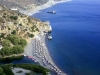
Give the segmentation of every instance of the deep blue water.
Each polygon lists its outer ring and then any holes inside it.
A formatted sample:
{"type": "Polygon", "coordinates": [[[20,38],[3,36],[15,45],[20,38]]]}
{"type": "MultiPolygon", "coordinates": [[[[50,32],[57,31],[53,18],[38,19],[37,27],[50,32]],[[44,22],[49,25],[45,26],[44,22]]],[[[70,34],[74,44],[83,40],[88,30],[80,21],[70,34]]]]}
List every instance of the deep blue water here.
{"type": "Polygon", "coordinates": [[[66,3],[58,4],[52,7],[41,11],[41,12],[34,15],[32,16],[40,19],[43,21],[49,20],[51,23],[51,27],[52,25],[53,30],[51,34],[53,38],[51,41],[47,41],[47,44],[50,52],[52,56],[54,61],[60,69],[61,69],[69,75],[100,75],[100,1],[98,0],[75,0],[66,3]],[[58,13],[54,14],[48,14],[47,11],[51,11],[54,10],[58,13]]]}

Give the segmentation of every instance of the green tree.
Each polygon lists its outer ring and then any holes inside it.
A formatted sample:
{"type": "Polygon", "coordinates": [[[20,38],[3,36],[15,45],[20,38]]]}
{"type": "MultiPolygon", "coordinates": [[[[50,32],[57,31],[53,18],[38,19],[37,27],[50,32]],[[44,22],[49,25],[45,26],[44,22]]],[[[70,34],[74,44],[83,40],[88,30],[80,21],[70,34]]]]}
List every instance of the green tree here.
{"type": "Polygon", "coordinates": [[[36,31],[39,31],[38,27],[37,29],[36,27],[36,31]]]}
{"type": "Polygon", "coordinates": [[[27,41],[24,39],[20,39],[20,41],[19,45],[22,45],[23,47],[27,45],[27,41]]]}
{"type": "Polygon", "coordinates": [[[33,38],[35,36],[33,34],[29,34],[29,37],[33,38]]]}
{"type": "Polygon", "coordinates": [[[14,42],[14,40],[19,38],[17,37],[19,36],[11,34],[7,36],[7,39],[11,41],[13,44],[14,42]]]}
{"type": "Polygon", "coordinates": [[[3,70],[0,66],[0,74],[4,73],[3,72],[3,70]]]}
{"type": "Polygon", "coordinates": [[[17,45],[12,48],[12,52],[15,54],[23,53],[24,52],[24,48],[21,46],[17,45]]]}
{"type": "Polygon", "coordinates": [[[2,68],[5,74],[8,75],[14,75],[14,74],[11,69],[8,65],[4,65],[3,67],[2,65],[2,68]]]}
{"type": "Polygon", "coordinates": [[[11,47],[4,47],[0,50],[0,54],[3,56],[7,56],[12,54],[12,50],[11,47]]]}
{"type": "Polygon", "coordinates": [[[14,31],[13,29],[12,34],[14,34],[15,36],[16,32],[15,29],[14,31]]]}
{"type": "Polygon", "coordinates": [[[18,18],[17,16],[10,16],[10,19],[15,20],[19,19],[18,18]]]}
{"type": "Polygon", "coordinates": [[[2,46],[6,47],[10,47],[11,42],[9,40],[5,40],[2,42],[2,46]]]}
{"type": "Polygon", "coordinates": [[[19,37],[18,39],[14,39],[13,44],[15,45],[19,45],[20,41],[19,37]]]}

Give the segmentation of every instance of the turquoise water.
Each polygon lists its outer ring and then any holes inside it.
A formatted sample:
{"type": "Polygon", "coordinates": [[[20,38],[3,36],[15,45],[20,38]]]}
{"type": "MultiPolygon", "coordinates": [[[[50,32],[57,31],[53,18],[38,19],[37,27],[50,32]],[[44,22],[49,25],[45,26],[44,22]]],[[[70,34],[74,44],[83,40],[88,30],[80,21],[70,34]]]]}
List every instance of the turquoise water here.
{"type": "Polygon", "coordinates": [[[47,43],[48,47],[53,59],[57,66],[69,75],[100,75],[100,1],[98,0],[82,0],[84,1],[79,0],[75,0],[66,3],[58,4],[50,8],[40,11],[41,12],[34,15],[32,16],[40,19],[43,21],[49,20],[53,29],[52,33],[51,34],[53,38],[51,41],[47,41],[47,43]],[[54,10],[58,13],[54,14],[49,14],[46,12],[54,10]]]}

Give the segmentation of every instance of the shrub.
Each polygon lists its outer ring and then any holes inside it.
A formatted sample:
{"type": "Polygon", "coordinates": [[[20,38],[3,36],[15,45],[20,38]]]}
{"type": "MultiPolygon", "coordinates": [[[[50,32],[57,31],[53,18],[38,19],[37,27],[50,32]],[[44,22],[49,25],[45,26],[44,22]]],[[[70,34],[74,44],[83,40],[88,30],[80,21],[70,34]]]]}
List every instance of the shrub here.
{"type": "Polygon", "coordinates": [[[10,19],[15,20],[19,19],[18,18],[17,16],[10,16],[10,19]]]}
{"type": "Polygon", "coordinates": [[[8,30],[11,30],[9,27],[8,30]]]}
{"type": "Polygon", "coordinates": [[[4,33],[0,33],[0,38],[3,38],[5,34],[4,33]]]}
{"type": "Polygon", "coordinates": [[[15,35],[16,33],[16,31],[14,29],[11,33],[15,35]]]}
{"type": "Polygon", "coordinates": [[[29,34],[29,37],[33,38],[35,36],[33,34],[29,34]]]}

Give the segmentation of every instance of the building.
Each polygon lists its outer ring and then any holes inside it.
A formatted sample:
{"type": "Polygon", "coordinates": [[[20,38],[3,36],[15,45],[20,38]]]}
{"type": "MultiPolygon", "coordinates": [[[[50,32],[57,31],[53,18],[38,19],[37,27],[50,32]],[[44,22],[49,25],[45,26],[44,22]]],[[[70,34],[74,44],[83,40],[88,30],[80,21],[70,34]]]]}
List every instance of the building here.
{"type": "Polygon", "coordinates": [[[17,7],[13,7],[9,9],[12,10],[17,11],[19,9],[17,7]]]}

